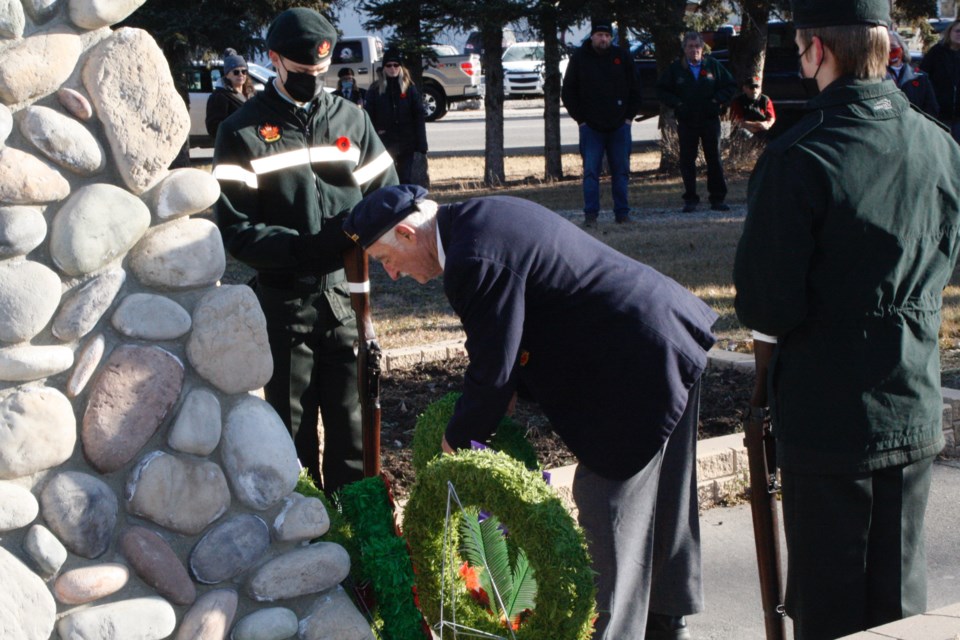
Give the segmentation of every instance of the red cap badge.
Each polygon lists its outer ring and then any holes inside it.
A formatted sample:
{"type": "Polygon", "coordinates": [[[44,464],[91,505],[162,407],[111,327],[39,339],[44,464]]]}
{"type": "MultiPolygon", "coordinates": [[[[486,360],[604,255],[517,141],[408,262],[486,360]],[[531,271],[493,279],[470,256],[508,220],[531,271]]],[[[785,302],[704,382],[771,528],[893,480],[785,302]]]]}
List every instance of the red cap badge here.
{"type": "Polygon", "coordinates": [[[317,49],[317,53],[319,58],[325,58],[330,52],[330,41],[325,39],[319,45],[317,49]]]}

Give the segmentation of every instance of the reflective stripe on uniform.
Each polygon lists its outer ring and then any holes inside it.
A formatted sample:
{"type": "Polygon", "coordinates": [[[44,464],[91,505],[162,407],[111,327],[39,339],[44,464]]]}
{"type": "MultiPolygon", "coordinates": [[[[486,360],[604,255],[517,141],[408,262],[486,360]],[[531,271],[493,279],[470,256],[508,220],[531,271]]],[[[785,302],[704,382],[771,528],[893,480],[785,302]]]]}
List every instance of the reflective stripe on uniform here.
{"type": "Polygon", "coordinates": [[[353,172],[354,179],[358,185],[362,185],[370,181],[388,169],[393,164],[393,160],[387,151],[383,151],[381,154],[365,165],[353,172]]]}
{"type": "Polygon", "coordinates": [[[343,151],[334,146],[319,146],[306,149],[301,149],[255,159],[250,162],[252,170],[258,175],[269,173],[296,166],[320,163],[348,162],[355,166],[359,162],[360,156],[359,150],[353,148],[343,151]]]}
{"type": "Polygon", "coordinates": [[[258,182],[256,174],[246,170],[239,166],[227,164],[223,164],[215,166],[212,173],[213,177],[219,181],[237,181],[245,183],[249,188],[258,189],[258,182]]]}

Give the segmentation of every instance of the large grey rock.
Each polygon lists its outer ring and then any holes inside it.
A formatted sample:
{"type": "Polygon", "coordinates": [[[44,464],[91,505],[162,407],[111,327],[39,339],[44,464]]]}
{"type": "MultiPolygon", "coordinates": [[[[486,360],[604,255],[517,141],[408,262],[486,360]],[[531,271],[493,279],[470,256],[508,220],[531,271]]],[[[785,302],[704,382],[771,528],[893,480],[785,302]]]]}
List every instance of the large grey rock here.
{"type": "Polygon", "coordinates": [[[0,546],[0,626],[4,639],[17,640],[47,640],[53,632],[56,614],[56,605],[45,583],[19,560],[5,549],[0,546]]]}
{"type": "Polygon", "coordinates": [[[220,440],[222,428],[222,418],[220,404],[215,395],[205,389],[194,389],[188,394],[181,407],[176,420],[169,432],[168,443],[175,450],[199,456],[206,456],[213,452],[220,440]]]}
{"type": "Polygon", "coordinates": [[[201,212],[213,205],[219,197],[220,191],[219,183],[209,171],[189,168],[173,170],[157,187],[155,212],[158,218],[162,221],[201,212]]]}
{"type": "Polygon", "coordinates": [[[0,381],[21,382],[36,380],[58,374],[70,368],[73,364],[73,351],[67,347],[56,345],[50,345],[38,346],[26,345],[6,348],[0,348],[0,381]]]}
{"type": "Polygon", "coordinates": [[[298,619],[296,613],[287,608],[279,607],[271,607],[255,611],[239,620],[231,635],[231,640],[285,640],[295,635],[298,630],[298,619]]]}
{"type": "Polygon", "coordinates": [[[92,475],[74,471],[65,471],[53,477],[44,488],[40,497],[42,515],[51,530],[71,552],[82,557],[92,559],[100,556],[109,548],[118,516],[118,505],[116,496],[107,484],[92,475]]]}
{"type": "Polygon", "coordinates": [[[52,331],[55,336],[66,342],[71,342],[77,340],[93,330],[97,323],[115,299],[126,279],[126,272],[118,268],[102,272],[65,295],[63,303],[53,322],[52,331]]]}
{"type": "Polygon", "coordinates": [[[299,476],[299,467],[293,442],[285,425],[272,407],[265,401],[249,395],[241,399],[228,413],[221,446],[221,456],[227,476],[237,498],[246,505],[257,510],[264,510],[277,503],[294,490],[299,476]]]}
{"type": "Polygon", "coordinates": [[[59,172],[31,154],[9,147],[3,147],[0,151],[0,204],[34,204],[60,201],[70,194],[70,185],[59,172]]]}
{"type": "MultiPolygon", "coordinates": [[[[4,146],[5,142],[12,131],[13,125],[13,118],[9,108],[2,104],[0,104],[0,147],[4,146]]],[[[17,0],[0,0],[0,2],[7,1],[17,2],[17,0]]]]}
{"type": "Polygon", "coordinates": [[[63,545],[50,530],[39,524],[34,524],[28,531],[23,541],[23,548],[34,563],[40,575],[47,578],[56,574],[67,559],[68,553],[63,545]]]}
{"type": "Polygon", "coordinates": [[[176,628],[176,613],[172,606],[161,597],[146,597],[125,600],[74,611],[67,614],[57,622],[57,628],[60,638],[100,640],[160,640],[171,635],[176,628]]]}
{"type": "Polygon", "coordinates": [[[36,499],[28,489],[9,482],[0,482],[0,533],[27,526],[35,519],[39,511],[39,505],[36,499]]]}
{"type": "Polygon", "coordinates": [[[115,593],[124,587],[129,579],[129,570],[125,565],[118,563],[103,563],[70,570],[58,577],[53,586],[53,591],[57,600],[65,604],[72,605],[86,604],[115,593]]]}
{"type": "Polygon", "coordinates": [[[5,261],[0,264],[0,341],[12,343],[17,343],[31,339],[43,329],[52,317],[60,301],[61,293],[60,279],[53,271],[40,263],[29,261],[5,261]]]}
{"type": "Polygon", "coordinates": [[[176,554],[167,542],[157,533],[142,526],[134,526],[125,530],[121,535],[119,541],[120,550],[129,562],[131,567],[138,576],[161,595],[177,605],[191,605],[196,598],[196,589],[176,554]]]}
{"type": "Polygon", "coordinates": [[[48,22],[57,12],[63,0],[23,0],[23,4],[28,14],[36,24],[42,24],[48,22]]]}
{"type": "Polygon", "coordinates": [[[98,334],[89,340],[78,351],[76,357],[76,366],[67,382],[66,389],[68,398],[76,398],[83,390],[95,371],[101,360],[105,349],[105,339],[103,334],[98,334]]]}
{"type": "Polygon", "coordinates": [[[35,106],[28,107],[20,121],[20,132],[48,158],[61,166],[82,176],[90,176],[102,170],[105,164],[103,149],[92,133],[78,121],[63,115],[47,107],[35,106]]]}
{"type": "Polygon", "coordinates": [[[76,25],[84,29],[91,30],[118,23],[127,17],[143,4],[146,0],[69,0],[69,12],[70,20],[76,25]]]}
{"type": "Polygon", "coordinates": [[[121,188],[108,184],[92,184],[76,190],[61,208],[52,222],[50,237],[50,253],[55,264],[66,274],[76,276],[94,272],[123,255],[136,244],[150,225],[150,211],[142,201],[121,188]]]}
{"type": "Polygon", "coordinates": [[[223,275],[226,263],[222,240],[218,228],[210,220],[182,218],[150,229],[136,247],[131,251],[130,268],[143,284],[156,289],[190,289],[215,284],[223,275]]]}
{"type": "Polygon", "coordinates": [[[186,106],[176,90],[164,55],[149,34],[138,29],[122,28],[97,45],[90,54],[82,73],[84,85],[95,107],[113,151],[113,157],[124,182],[130,190],[139,195],[151,187],[166,175],[168,166],[176,158],[189,131],[190,121],[186,106]],[[144,82],[145,69],[149,69],[150,81],[144,82]]]}
{"type": "Polygon", "coordinates": [[[298,493],[293,493],[285,499],[283,508],[275,519],[273,527],[276,540],[290,542],[306,541],[320,537],[328,531],[330,526],[329,515],[321,500],[317,498],[304,496],[298,493]]]}
{"type": "Polygon", "coordinates": [[[201,596],[187,612],[182,620],[176,636],[176,640],[224,640],[232,624],[238,605],[238,593],[231,589],[216,589],[208,592],[201,596]]]}
{"type": "MultiPolygon", "coordinates": [[[[0,0],[0,37],[17,39],[23,36],[25,24],[25,14],[20,0],[0,0]]],[[[2,141],[2,136],[0,136],[0,141],[2,141]]]]}
{"type": "Polygon", "coordinates": [[[265,522],[257,516],[250,514],[240,514],[224,521],[213,528],[203,536],[191,552],[188,563],[190,572],[198,582],[205,584],[215,584],[232,578],[246,571],[262,557],[270,544],[269,530],[265,522]]]}
{"type": "Polygon", "coordinates": [[[208,525],[225,513],[230,504],[230,494],[226,479],[219,466],[212,461],[178,457],[161,451],[155,451],[143,457],[132,471],[126,487],[127,510],[175,532],[187,535],[197,535],[208,525]]]}
{"type": "Polygon", "coordinates": [[[195,307],[193,314],[193,327],[187,346],[187,356],[197,373],[225,393],[234,394],[259,389],[269,381],[273,372],[273,363],[266,331],[266,322],[256,296],[250,288],[242,285],[220,286],[205,295],[195,307]]]}
{"type": "Polygon", "coordinates": [[[46,237],[47,225],[41,209],[37,207],[21,206],[0,207],[0,259],[25,255],[40,245],[46,237]]]}
{"type": "Polygon", "coordinates": [[[19,40],[0,52],[0,102],[10,105],[31,99],[48,95],[56,91],[70,75],[75,67],[82,50],[81,38],[77,35],[59,32],[38,34],[19,40]],[[55,64],[46,64],[37,61],[56,61],[55,64]]]}
{"type": "Polygon", "coordinates": [[[308,614],[299,624],[299,640],[375,640],[370,625],[354,605],[342,588],[338,587],[317,598],[308,614]]]}
{"type": "Polygon", "coordinates": [[[124,345],[114,349],[94,382],[82,423],[81,438],[85,456],[92,466],[103,474],[115,471],[129,462],[154,434],[176,401],[183,383],[184,371],[182,363],[170,353],[157,347],[124,345]]]}
{"type": "Polygon", "coordinates": [[[76,90],[68,87],[63,87],[57,91],[57,96],[60,103],[70,114],[80,120],[86,121],[91,119],[93,115],[93,108],[88,99],[82,94],[76,90]]]}
{"type": "Polygon", "coordinates": [[[172,340],[184,335],[190,330],[191,322],[190,314],[176,302],[164,296],[144,293],[138,293],[125,296],[112,317],[111,323],[121,334],[132,338],[155,341],[172,340]]]}
{"type": "Polygon", "coordinates": [[[26,387],[15,391],[0,400],[0,479],[10,479],[29,475],[59,465],[71,457],[76,441],[76,421],[70,401],[58,390],[46,387],[26,387]]]}
{"type": "Polygon", "coordinates": [[[257,601],[271,601],[296,597],[325,591],[337,585],[349,574],[350,564],[349,556],[344,548],[335,543],[321,542],[302,548],[294,549],[268,561],[255,570],[248,581],[248,594],[257,601]]]}

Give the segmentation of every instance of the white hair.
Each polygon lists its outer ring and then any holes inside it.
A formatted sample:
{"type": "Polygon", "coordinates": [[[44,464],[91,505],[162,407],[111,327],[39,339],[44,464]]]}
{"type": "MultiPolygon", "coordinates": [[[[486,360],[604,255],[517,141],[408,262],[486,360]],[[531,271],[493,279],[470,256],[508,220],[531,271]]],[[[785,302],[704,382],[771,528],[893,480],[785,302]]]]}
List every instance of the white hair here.
{"type": "Polygon", "coordinates": [[[418,203],[415,209],[402,220],[388,230],[384,235],[379,238],[380,241],[390,246],[399,246],[399,241],[394,233],[389,232],[399,224],[406,224],[414,228],[417,233],[432,233],[434,229],[436,217],[438,209],[438,204],[434,201],[425,199],[418,203]]]}

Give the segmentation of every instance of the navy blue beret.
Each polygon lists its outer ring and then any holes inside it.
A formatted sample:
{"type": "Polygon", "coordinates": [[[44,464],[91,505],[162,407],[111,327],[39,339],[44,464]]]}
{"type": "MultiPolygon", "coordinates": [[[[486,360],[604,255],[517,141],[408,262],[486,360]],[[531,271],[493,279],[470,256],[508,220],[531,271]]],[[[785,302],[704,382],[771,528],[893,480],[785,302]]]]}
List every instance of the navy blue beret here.
{"type": "Polygon", "coordinates": [[[426,198],[428,191],[417,185],[398,185],[378,189],[359,202],[353,209],[343,224],[343,230],[351,239],[366,249],[413,211],[418,203],[426,198]]]}

